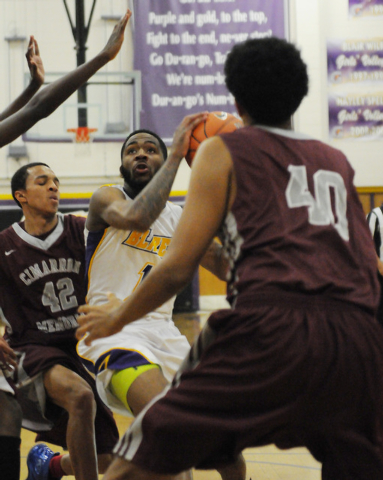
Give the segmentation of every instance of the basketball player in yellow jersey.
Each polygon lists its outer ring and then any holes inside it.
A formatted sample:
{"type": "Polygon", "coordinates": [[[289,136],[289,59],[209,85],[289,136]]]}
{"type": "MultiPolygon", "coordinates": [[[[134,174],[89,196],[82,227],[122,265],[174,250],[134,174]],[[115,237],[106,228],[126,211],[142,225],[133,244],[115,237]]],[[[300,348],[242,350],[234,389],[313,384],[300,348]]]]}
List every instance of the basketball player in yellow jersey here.
{"type": "MultiPolygon", "coordinates": [[[[166,252],[183,209],[167,200],[176,173],[181,159],[175,153],[175,146],[167,159],[167,149],[161,138],[149,130],[138,130],[129,135],[122,147],[120,172],[124,180],[123,186],[105,186],[96,191],[91,200],[86,225],[87,234],[86,261],[88,290],[87,295],[87,304],[98,305],[106,303],[110,291],[121,301],[131,294],[150,272],[153,266],[159,263],[166,252]],[[141,209],[132,208],[133,200],[148,185],[142,193],[141,209]]],[[[148,402],[167,385],[172,378],[189,349],[189,344],[174,325],[172,319],[174,298],[117,335],[94,342],[91,347],[86,346],[83,340],[78,343],[78,352],[86,365],[96,376],[97,387],[101,397],[108,406],[120,414],[137,415],[148,402]]],[[[175,143],[203,119],[204,115],[192,115],[185,120],[180,131],[176,132],[175,143]]],[[[215,272],[223,278],[225,272],[215,272]]],[[[219,251],[218,243],[215,248],[219,251]]]]}
{"type": "MultiPolygon", "coordinates": [[[[87,241],[88,305],[102,305],[108,301],[108,291],[116,296],[115,302],[123,301],[143,282],[153,267],[159,263],[166,252],[181,215],[181,208],[167,201],[176,172],[183,157],[180,153],[181,146],[188,142],[192,129],[206,117],[206,113],[187,116],[175,133],[169,159],[165,145],[159,136],[147,130],[138,130],[129,135],[122,147],[120,172],[124,180],[123,186],[104,186],[93,194],[86,223],[88,232],[87,241]]],[[[99,395],[112,410],[121,414],[137,416],[148,403],[168,385],[189,350],[189,344],[174,325],[172,319],[174,297],[157,309],[125,328],[117,334],[93,342],[90,346],[86,345],[84,339],[80,340],[77,350],[84,363],[96,376],[96,382],[99,395]]],[[[221,246],[214,241],[200,264],[222,279],[226,280],[226,271],[219,260],[222,252],[221,246]]],[[[244,462],[240,466],[238,475],[229,478],[242,479],[245,471],[244,462]]]]}

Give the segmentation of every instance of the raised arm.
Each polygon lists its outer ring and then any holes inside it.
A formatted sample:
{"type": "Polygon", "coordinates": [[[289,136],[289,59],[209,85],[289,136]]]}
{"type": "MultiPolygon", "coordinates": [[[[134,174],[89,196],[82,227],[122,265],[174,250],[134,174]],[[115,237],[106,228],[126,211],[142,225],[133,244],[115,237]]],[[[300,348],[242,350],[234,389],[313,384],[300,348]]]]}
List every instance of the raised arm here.
{"type": "Polygon", "coordinates": [[[44,78],[45,74],[43,64],[40,55],[37,41],[31,35],[27,51],[26,57],[31,77],[30,82],[26,88],[4,111],[0,113],[0,122],[18,111],[27,104],[32,97],[39,89],[44,82],[44,78]]]}
{"type": "Polygon", "coordinates": [[[41,119],[48,116],[61,104],[102,67],[115,58],[119,51],[123,42],[125,29],[131,14],[129,9],[124,16],[115,27],[111,36],[102,51],[92,59],[61,78],[50,84],[40,92],[32,97],[25,107],[4,120],[0,122],[0,147],[8,144],[30,128],[41,119]]]}
{"type": "Polygon", "coordinates": [[[235,193],[235,185],[230,180],[232,173],[232,163],[230,155],[222,140],[218,136],[205,141],[200,147],[194,161],[189,190],[184,210],[168,251],[158,266],[154,267],[143,283],[125,300],[121,306],[111,313],[106,313],[102,306],[94,307],[87,305],[80,307],[79,312],[86,314],[78,318],[80,326],[77,332],[77,337],[81,338],[85,333],[90,332],[85,343],[89,343],[96,338],[110,335],[117,332],[125,325],[139,318],[158,307],[181,290],[191,280],[196,268],[205,254],[223,221],[227,206],[231,206],[235,193]]]}
{"type": "Polygon", "coordinates": [[[189,145],[191,133],[195,126],[205,119],[207,112],[186,116],[176,130],[173,139],[170,155],[158,172],[132,203],[126,202],[121,192],[114,188],[101,188],[92,196],[87,221],[87,230],[94,231],[110,226],[120,229],[134,230],[145,232],[159,216],[167,201],[179,166],[189,145]]]}

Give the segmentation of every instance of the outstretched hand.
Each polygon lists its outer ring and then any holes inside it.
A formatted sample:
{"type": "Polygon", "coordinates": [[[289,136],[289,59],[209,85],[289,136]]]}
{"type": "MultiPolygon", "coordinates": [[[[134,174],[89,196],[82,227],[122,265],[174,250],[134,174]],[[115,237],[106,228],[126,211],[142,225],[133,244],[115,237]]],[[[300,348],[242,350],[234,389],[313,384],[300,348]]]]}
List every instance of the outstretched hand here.
{"type": "Polygon", "coordinates": [[[42,60],[40,56],[39,47],[37,42],[33,36],[31,35],[26,54],[26,58],[27,60],[32,82],[34,82],[37,86],[41,86],[44,82],[45,72],[42,60]]]}
{"type": "Polygon", "coordinates": [[[126,26],[132,14],[132,12],[128,9],[125,15],[121,19],[115,26],[113,31],[106,45],[103,50],[108,56],[110,60],[114,59],[120,50],[124,39],[124,35],[126,26]]]}
{"type": "Polygon", "coordinates": [[[76,337],[79,341],[85,336],[84,340],[86,345],[90,345],[95,339],[109,336],[119,332],[122,328],[122,325],[119,325],[116,313],[122,303],[123,302],[112,293],[108,293],[108,302],[102,305],[97,306],[83,305],[79,307],[78,311],[81,315],[76,319],[80,325],[76,332],[76,337]]]}
{"type": "Polygon", "coordinates": [[[192,132],[197,125],[205,120],[208,116],[208,112],[203,112],[186,116],[179,125],[175,131],[171,148],[171,154],[180,158],[184,158],[188,151],[192,132]]]}

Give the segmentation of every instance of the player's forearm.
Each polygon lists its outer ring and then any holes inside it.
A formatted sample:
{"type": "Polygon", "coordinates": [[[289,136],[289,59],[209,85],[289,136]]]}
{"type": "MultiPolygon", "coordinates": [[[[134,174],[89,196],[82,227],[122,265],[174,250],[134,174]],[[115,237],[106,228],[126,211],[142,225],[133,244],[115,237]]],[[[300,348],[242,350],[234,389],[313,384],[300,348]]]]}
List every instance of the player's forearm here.
{"type": "Polygon", "coordinates": [[[124,37],[124,32],[132,11],[128,10],[122,18],[116,25],[105,47],[96,57],[54,82],[37,94],[33,96],[26,106],[0,123],[0,147],[5,145],[15,139],[30,128],[41,119],[46,117],[50,114],[82,85],[95,73],[102,67],[116,56],[120,50],[124,37]]]}
{"type": "Polygon", "coordinates": [[[198,124],[206,118],[207,112],[202,112],[185,117],[176,130],[173,139],[170,155],[160,170],[135,200],[130,213],[131,217],[140,222],[138,230],[142,231],[146,231],[158,217],[165,205],[168,198],[177,172],[181,161],[187,153],[190,140],[191,133],[198,124]]]}
{"type": "Polygon", "coordinates": [[[120,328],[140,318],[156,309],[180,292],[193,278],[194,269],[185,270],[179,268],[172,262],[162,262],[152,270],[145,280],[121,305],[116,313],[117,322],[120,328]]]}
{"type": "Polygon", "coordinates": [[[85,64],[49,85],[33,96],[24,108],[4,120],[0,125],[0,147],[10,143],[38,122],[39,120],[48,116],[69,97],[95,73],[109,61],[108,55],[102,52],[85,64]]]}
{"type": "Polygon", "coordinates": [[[111,60],[114,59],[120,50],[124,37],[124,32],[132,12],[128,9],[126,13],[116,25],[107,43],[100,53],[92,59],[51,84],[37,95],[34,96],[27,106],[31,106],[32,110],[36,112],[36,121],[49,115],[92,76],[101,68],[111,60]]]}
{"type": "Polygon", "coordinates": [[[145,188],[136,198],[134,202],[130,207],[127,213],[129,220],[136,230],[141,231],[146,231],[160,215],[165,206],[170,194],[172,186],[182,158],[170,155],[162,167],[145,188]]]}
{"type": "Polygon", "coordinates": [[[85,342],[88,346],[95,339],[113,335],[121,330],[125,326],[143,317],[160,306],[172,297],[185,286],[192,277],[193,271],[188,269],[191,275],[187,274],[181,269],[177,268],[176,262],[172,261],[166,263],[163,261],[151,271],[151,272],[145,280],[120,306],[116,307],[111,298],[108,304],[97,306],[83,305],[79,307],[80,316],[78,317],[79,327],[76,333],[77,339],[81,339],[86,335],[85,342]]]}
{"type": "Polygon", "coordinates": [[[39,89],[41,85],[37,81],[31,80],[31,81],[24,91],[7,107],[4,111],[0,113],[0,121],[4,120],[18,111],[26,105],[31,99],[39,89]]]}
{"type": "Polygon", "coordinates": [[[101,52],[97,56],[49,85],[36,95],[32,99],[28,106],[30,108],[36,111],[36,115],[40,119],[49,115],[102,67],[107,64],[110,59],[105,52],[101,52]]]}

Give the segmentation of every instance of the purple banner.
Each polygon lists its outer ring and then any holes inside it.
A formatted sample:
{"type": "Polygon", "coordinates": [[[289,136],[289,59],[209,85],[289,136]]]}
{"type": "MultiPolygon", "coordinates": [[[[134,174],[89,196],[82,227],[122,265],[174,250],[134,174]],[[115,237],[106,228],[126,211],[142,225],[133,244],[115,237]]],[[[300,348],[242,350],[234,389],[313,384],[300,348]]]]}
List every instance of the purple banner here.
{"type": "Polygon", "coordinates": [[[368,94],[329,94],[329,113],[330,137],[334,139],[341,139],[345,140],[349,139],[360,140],[383,140],[383,90],[381,91],[368,94]]]}
{"type": "Polygon", "coordinates": [[[349,16],[353,18],[374,17],[379,17],[383,16],[383,0],[349,0],[349,16]]]}
{"type": "Polygon", "coordinates": [[[329,122],[330,138],[337,139],[374,140],[383,139],[383,37],[374,39],[342,40],[334,40],[328,41],[327,49],[329,108],[329,122]]]}
{"type": "Polygon", "coordinates": [[[368,40],[339,40],[329,41],[327,46],[328,80],[329,84],[353,83],[368,82],[374,83],[383,81],[383,38],[377,38],[368,40]]]}
{"type": "Polygon", "coordinates": [[[234,44],[253,38],[275,36],[286,38],[287,34],[285,26],[285,0],[135,0],[134,5],[135,28],[134,33],[134,69],[142,71],[142,104],[141,127],[150,129],[162,136],[166,143],[170,144],[175,128],[185,115],[203,110],[235,112],[234,99],[228,92],[224,83],[223,68],[226,56],[234,44]]]}

